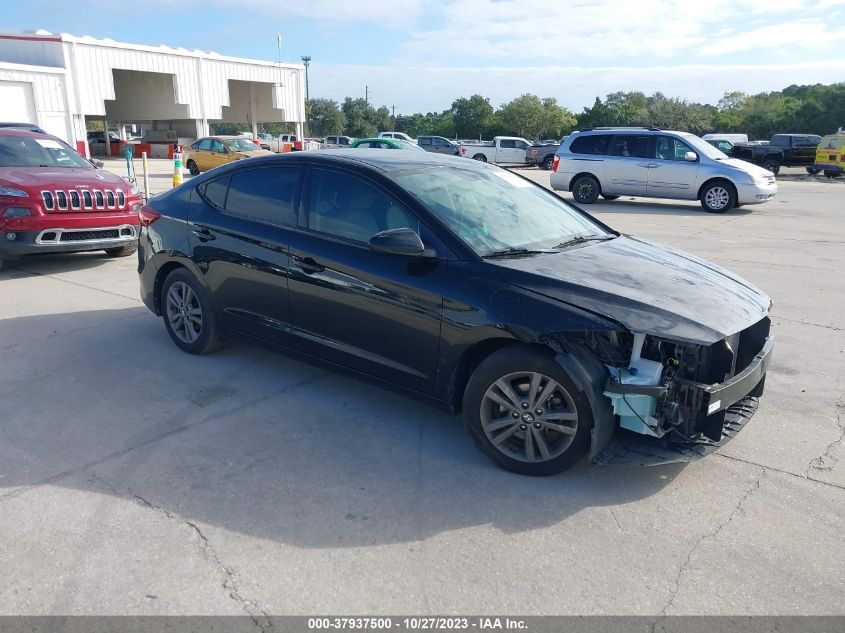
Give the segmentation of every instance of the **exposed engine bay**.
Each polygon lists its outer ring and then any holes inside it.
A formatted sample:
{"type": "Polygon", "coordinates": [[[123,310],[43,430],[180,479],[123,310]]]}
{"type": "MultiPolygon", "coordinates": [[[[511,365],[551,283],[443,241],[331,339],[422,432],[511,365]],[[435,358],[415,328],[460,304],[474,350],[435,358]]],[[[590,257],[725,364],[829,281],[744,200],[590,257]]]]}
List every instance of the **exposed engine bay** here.
{"type": "Polygon", "coordinates": [[[765,317],[756,323],[711,345],[672,341],[645,334],[613,331],[583,333],[575,341],[588,349],[592,356],[607,369],[607,379],[601,394],[609,400],[620,430],[609,443],[593,461],[606,464],[607,452],[619,452],[621,443],[639,438],[637,450],[642,451],[644,437],[651,438],[651,447],[671,451],[653,460],[642,457],[639,461],[646,464],[695,459],[717,448],[733,436],[756,411],[758,398],[763,392],[767,365],[771,358],[773,339],[770,335],[770,319],[765,317]],[[695,455],[675,459],[675,453],[687,453],[693,447],[695,455]]]}

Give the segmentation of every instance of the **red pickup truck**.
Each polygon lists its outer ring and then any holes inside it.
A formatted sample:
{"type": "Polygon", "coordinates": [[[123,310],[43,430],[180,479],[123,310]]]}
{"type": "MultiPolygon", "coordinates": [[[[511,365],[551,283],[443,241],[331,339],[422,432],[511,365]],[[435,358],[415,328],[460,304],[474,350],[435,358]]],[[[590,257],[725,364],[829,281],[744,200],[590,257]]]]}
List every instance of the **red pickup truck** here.
{"type": "Polygon", "coordinates": [[[0,269],[4,260],[16,259],[26,254],[104,250],[108,256],[117,257],[130,255],[136,251],[139,228],[138,212],[143,203],[136,187],[115,174],[97,168],[60,139],[50,135],[22,129],[0,128],[0,269]]]}

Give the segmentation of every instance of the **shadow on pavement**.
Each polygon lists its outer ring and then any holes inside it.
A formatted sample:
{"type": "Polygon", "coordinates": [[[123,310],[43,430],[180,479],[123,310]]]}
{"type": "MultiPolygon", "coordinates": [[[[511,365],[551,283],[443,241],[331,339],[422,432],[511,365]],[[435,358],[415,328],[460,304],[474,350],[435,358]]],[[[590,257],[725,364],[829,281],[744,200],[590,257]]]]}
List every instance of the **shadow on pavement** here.
{"type": "Polygon", "coordinates": [[[77,253],[50,253],[27,255],[15,260],[5,260],[3,267],[0,271],[0,282],[5,278],[21,278],[58,273],[67,273],[96,268],[113,262],[116,258],[107,256],[103,250],[77,253]]]}
{"type": "Polygon", "coordinates": [[[498,470],[475,448],[459,420],[426,405],[349,377],[243,344],[230,344],[216,354],[200,357],[183,354],[170,341],[160,320],[141,307],[7,319],[0,328],[0,351],[6,359],[0,377],[3,441],[0,445],[0,498],[25,494],[30,487],[45,484],[106,494],[157,508],[182,519],[305,548],[336,548],[388,543],[408,543],[453,530],[482,525],[511,534],[560,523],[586,507],[616,505],[648,497],[672,482],[682,466],[647,469],[599,468],[583,462],[561,477],[526,478],[498,470]]]}

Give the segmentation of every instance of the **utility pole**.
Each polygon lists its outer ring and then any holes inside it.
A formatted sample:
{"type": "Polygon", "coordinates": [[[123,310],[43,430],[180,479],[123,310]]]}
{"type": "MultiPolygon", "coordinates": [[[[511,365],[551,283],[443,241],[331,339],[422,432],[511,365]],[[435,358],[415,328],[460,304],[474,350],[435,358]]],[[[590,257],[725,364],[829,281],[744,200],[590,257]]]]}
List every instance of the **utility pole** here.
{"type": "Polygon", "coordinates": [[[368,103],[368,87],[369,86],[365,85],[365,103],[368,103]]]}
{"type": "Polygon", "coordinates": [[[393,130],[391,131],[395,131],[396,124],[395,111],[395,105],[391,105],[392,115],[392,126],[393,130]]]}

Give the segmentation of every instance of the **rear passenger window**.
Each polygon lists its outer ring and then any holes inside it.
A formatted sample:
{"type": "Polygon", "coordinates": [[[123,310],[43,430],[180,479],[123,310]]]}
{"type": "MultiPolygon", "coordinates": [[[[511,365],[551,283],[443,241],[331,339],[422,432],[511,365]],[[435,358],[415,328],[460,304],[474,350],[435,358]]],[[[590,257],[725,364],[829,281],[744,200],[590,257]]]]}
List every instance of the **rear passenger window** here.
{"type": "Polygon", "coordinates": [[[212,147],[212,140],[207,138],[199,141],[196,148],[200,150],[211,151],[212,147]]]}
{"type": "Polygon", "coordinates": [[[578,154],[603,155],[608,154],[608,149],[610,142],[611,135],[589,135],[587,136],[582,136],[574,140],[570,147],[570,152],[578,154]]]}
{"type": "Polygon", "coordinates": [[[221,209],[225,208],[226,196],[229,180],[229,175],[208,182],[200,188],[200,192],[205,199],[211,204],[221,209]]]}
{"type": "Polygon", "coordinates": [[[293,202],[300,171],[299,167],[264,167],[237,171],[232,173],[225,205],[225,211],[247,216],[259,221],[275,224],[292,226],[296,223],[293,202]]]}
{"type": "Polygon", "coordinates": [[[432,139],[428,137],[420,137],[419,140],[419,145],[432,145],[432,139]]]}
{"type": "Polygon", "coordinates": [[[615,156],[645,158],[650,158],[649,148],[651,137],[645,135],[641,136],[635,135],[616,135],[613,140],[611,155],[615,156]]]}

